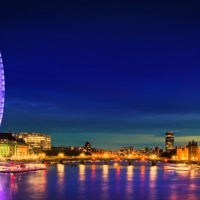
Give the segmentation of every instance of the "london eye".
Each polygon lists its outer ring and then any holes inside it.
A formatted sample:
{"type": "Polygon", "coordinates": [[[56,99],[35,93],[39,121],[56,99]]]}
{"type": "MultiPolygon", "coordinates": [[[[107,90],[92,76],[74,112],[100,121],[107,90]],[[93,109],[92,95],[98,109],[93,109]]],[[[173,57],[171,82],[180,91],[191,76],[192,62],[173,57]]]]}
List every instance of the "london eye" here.
{"type": "Polygon", "coordinates": [[[5,91],[5,87],[4,72],[2,59],[1,54],[0,52],[0,126],[1,126],[3,114],[4,109],[4,105],[5,91]]]}

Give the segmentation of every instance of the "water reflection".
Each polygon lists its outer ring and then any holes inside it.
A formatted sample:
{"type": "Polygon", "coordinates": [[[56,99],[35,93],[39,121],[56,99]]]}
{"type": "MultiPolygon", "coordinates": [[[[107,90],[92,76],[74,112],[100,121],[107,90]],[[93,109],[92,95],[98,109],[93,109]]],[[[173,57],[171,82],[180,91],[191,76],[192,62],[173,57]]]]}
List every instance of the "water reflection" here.
{"type": "MultiPolygon", "coordinates": [[[[28,199],[38,199],[38,197],[43,198],[41,199],[45,199],[49,198],[47,196],[47,175],[46,171],[37,171],[39,172],[35,172],[16,174],[12,174],[6,175],[7,179],[9,178],[9,183],[7,186],[5,182],[2,187],[5,192],[7,193],[7,197],[6,200],[9,199],[25,199],[25,193],[27,197],[27,193],[28,194],[32,197],[28,199]],[[34,195],[31,195],[30,192],[31,191],[34,195]],[[21,193],[21,198],[16,197],[19,196],[20,196],[21,193]]],[[[4,198],[2,197],[1,199],[3,200],[4,198]]]]}
{"type": "Polygon", "coordinates": [[[57,169],[59,174],[63,174],[64,172],[65,166],[62,164],[57,164],[57,169]]]}
{"type": "Polygon", "coordinates": [[[120,169],[121,167],[118,163],[115,165],[116,169],[116,176],[117,178],[116,179],[118,180],[120,176],[120,169]]]}
{"type": "Polygon", "coordinates": [[[108,179],[108,165],[103,165],[103,179],[107,181],[108,179]]]}
{"type": "Polygon", "coordinates": [[[34,173],[33,172],[31,177],[30,175],[30,179],[34,180],[31,182],[33,182],[32,186],[30,183],[29,188],[26,189],[32,191],[36,190],[35,191],[41,196],[43,196],[44,199],[47,198],[47,172],[46,170],[44,171],[34,173]],[[37,176],[37,173],[40,173],[40,176],[37,176]],[[41,187],[38,187],[39,186],[41,187]]]}
{"type": "Polygon", "coordinates": [[[150,179],[149,183],[151,184],[149,184],[150,190],[150,198],[152,199],[156,199],[156,189],[155,191],[156,186],[157,172],[157,166],[153,166],[151,167],[150,168],[150,179]]]}
{"type": "Polygon", "coordinates": [[[109,184],[108,183],[108,173],[109,175],[108,165],[103,165],[102,178],[102,182],[101,186],[102,196],[103,198],[101,199],[108,199],[109,184]]]}
{"type": "Polygon", "coordinates": [[[165,169],[165,166],[163,172],[164,172],[163,175],[163,180],[167,180],[168,170],[165,169]]]}
{"type": "Polygon", "coordinates": [[[80,166],[79,164],[79,181],[85,181],[85,165],[81,164],[80,166]]]}
{"type": "Polygon", "coordinates": [[[127,187],[127,191],[128,195],[127,193],[128,196],[133,193],[133,180],[132,182],[133,178],[133,166],[127,166],[127,177],[128,183],[127,181],[127,185],[126,189],[127,187]]]}
{"type": "Polygon", "coordinates": [[[18,192],[18,184],[16,182],[17,176],[13,175],[15,174],[10,174],[10,183],[11,193],[15,193],[18,192]]]}
{"type": "Polygon", "coordinates": [[[95,179],[96,175],[96,165],[92,165],[91,167],[92,171],[91,176],[92,179],[95,179]]]}
{"type": "Polygon", "coordinates": [[[127,180],[129,181],[133,180],[133,166],[127,166],[127,180]]]}
{"type": "Polygon", "coordinates": [[[195,178],[199,173],[199,171],[195,170],[191,170],[190,173],[190,178],[195,178]]]}
{"type": "Polygon", "coordinates": [[[65,166],[62,164],[57,164],[58,178],[58,186],[59,190],[62,190],[63,188],[63,184],[64,186],[63,182],[64,184],[64,174],[65,166]]]}
{"type": "Polygon", "coordinates": [[[3,200],[7,200],[8,199],[8,195],[7,197],[6,192],[4,188],[4,184],[3,186],[4,182],[3,183],[4,178],[3,175],[0,175],[0,199],[3,200]]]}
{"type": "Polygon", "coordinates": [[[141,166],[140,171],[140,178],[142,182],[145,180],[145,166],[141,166]]]}
{"type": "Polygon", "coordinates": [[[120,183],[121,177],[120,176],[121,170],[121,166],[117,163],[115,163],[114,166],[116,168],[115,175],[115,181],[116,179],[115,184],[115,189],[116,191],[120,191],[122,186],[120,183]]]}
{"type": "Polygon", "coordinates": [[[200,187],[199,183],[200,179],[200,172],[193,171],[189,172],[179,172],[173,171],[173,173],[160,167],[140,166],[117,166],[119,165],[112,166],[106,165],[102,166],[98,165],[80,165],[77,168],[65,165],[52,165],[55,167],[48,168],[47,174],[43,171],[39,172],[18,174],[16,175],[1,175],[0,180],[0,200],[9,200],[26,199],[30,200],[55,199],[61,200],[70,199],[79,199],[83,200],[94,199],[104,200],[109,199],[125,199],[129,200],[136,199],[170,200],[185,199],[198,199],[200,195],[200,187]]]}
{"type": "Polygon", "coordinates": [[[3,191],[3,187],[1,183],[0,184],[0,192],[3,191]]]}
{"type": "Polygon", "coordinates": [[[183,176],[189,177],[190,173],[190,171],[176,171],[176,174],[183,176]]]}
{"type": "Polygon", "coordinates": [[[140,199],[145,199],[145,195],[147,191],[146,192],[145,185],[146,185],[145,180],[145,166],[141,166],[140,169],[140,183],[138,188],[140,192],[139,200],[140,199]]]}
{"type": "Polygon", "coordinates": [[[152,166],[150,169],[150,187],[154,187],[155,186],[155,182],[157,175],[157,166],[152,166]]]}

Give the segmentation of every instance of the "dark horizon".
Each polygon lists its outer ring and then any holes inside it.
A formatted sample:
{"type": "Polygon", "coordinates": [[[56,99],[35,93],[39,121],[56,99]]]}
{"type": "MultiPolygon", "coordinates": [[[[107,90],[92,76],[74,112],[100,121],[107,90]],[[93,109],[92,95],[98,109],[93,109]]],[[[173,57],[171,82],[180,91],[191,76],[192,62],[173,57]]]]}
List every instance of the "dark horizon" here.
{"type": "Polygon", "coordinates": [[[200,1],[194,1],[105,1],[36,1],[14,1],[2,0],[0,10],[0,46],[5,72],[5,107],[1,130],[3,132],[44,132],[52,137],[52,145],[57,146],[61,145],[72,146],[84,145],[85,141],[90,141],[93,146],[109,149],[118,149],[122,146],[128,146],[143,147],[147,145],[151,147],[164,145],[165,134],[169,129],[175,133],[175,144],[183,144],[193,140],[200,141],[200,95],[199,91],[200,87],[200,61],[199,57],[200,43],[200,1]]]}

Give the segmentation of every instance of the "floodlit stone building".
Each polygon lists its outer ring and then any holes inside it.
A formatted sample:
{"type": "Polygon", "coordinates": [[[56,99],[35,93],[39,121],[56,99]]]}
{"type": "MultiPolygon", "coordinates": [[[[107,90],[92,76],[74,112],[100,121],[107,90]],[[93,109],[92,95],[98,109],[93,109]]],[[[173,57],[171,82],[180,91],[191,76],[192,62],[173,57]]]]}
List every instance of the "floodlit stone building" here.
{"type": "Polygon", "coordinates": [[[22,156],[20,157],[27,156],[28,154],[28,145],[23,142],[22,140],[18,140],[15,136],[14,134],[10,133],[0,133],[0,156],[7,157],[17,156],[16,157],[22,156]]]}
{"type": "Polygon", "coordinates": [[[178,160],[196,161],[200,160],[200,146],[199,148],[198,143],[193,140],[194,141],[189,142],[188,145],[184,145],[184,147],[178,146],[176,148],[176,156],[178,160]]]}
{"type": "Polygon", "coordinates": [[[21,132],[17,134],[16,133],[16,137],[19,139],[23,139],[24,140],[27,145],[28,143],[30,153],[34,151],[35,150],[40,149],[44,150],[42,149],[51,149],[51,136],[47,135],[44,133],[40,133],[30,132],[32,133],[26,132],[21,132]]]}

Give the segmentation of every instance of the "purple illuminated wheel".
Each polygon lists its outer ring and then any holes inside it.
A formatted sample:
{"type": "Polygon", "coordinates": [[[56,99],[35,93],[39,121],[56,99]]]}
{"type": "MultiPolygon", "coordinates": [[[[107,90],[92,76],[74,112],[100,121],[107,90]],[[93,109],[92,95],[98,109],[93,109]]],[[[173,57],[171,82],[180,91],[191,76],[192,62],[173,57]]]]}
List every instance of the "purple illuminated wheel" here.
{"type": "Polygon", "coordinates": [[[4,106],[5,90],[5,86],[4,73],[3,64],[1,54],[0,52],[0,126],[2,122],[2,121],[4,106]]]}

